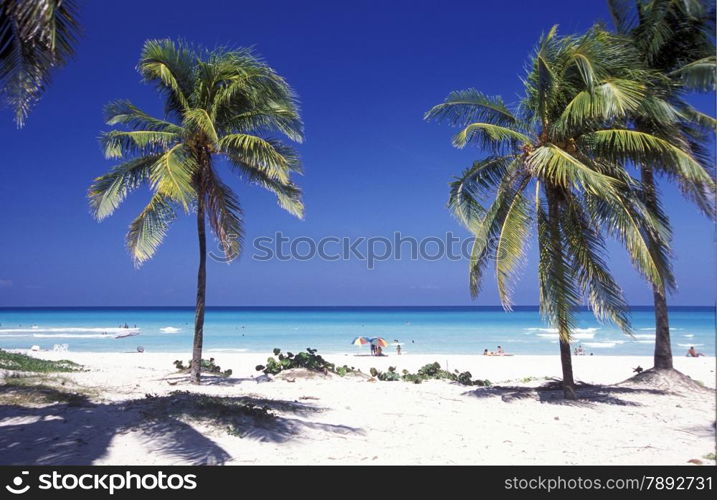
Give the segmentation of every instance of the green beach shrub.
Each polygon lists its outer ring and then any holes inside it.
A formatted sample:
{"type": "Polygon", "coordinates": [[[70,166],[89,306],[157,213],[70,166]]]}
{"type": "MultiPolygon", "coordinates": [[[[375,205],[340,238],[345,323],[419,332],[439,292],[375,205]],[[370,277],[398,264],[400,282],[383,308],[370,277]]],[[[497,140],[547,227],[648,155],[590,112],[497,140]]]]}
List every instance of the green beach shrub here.
{"type": "Polygon", "coordinates": [[[317,350],[307,347],[305,352],[301,352],[295,355],[291,352],[287,352],[285,356],[278,347],[272,350],[274,357],[268,357],[266,365],[257,365],[255,369],[269,375],[275,375],[285,370],[297,368],[303,368],[312,371],[324,373],[333,373],[343,377],[350,373],[356,372],[356,368],[345,365],[337,367],[336,365],[325,360],[321,355],[317,354],[317,350]]]}
{"type": "Polygon", "coordinates": [[[11,353],[0,349],[0,369],[19,371],[43,373],[54,372],[65,372],[82,371],[83,367],[78,364],[68,360],[51,361],[36,358],[22,354],[16,353],[11,353]]]}
{"type": "Polygon", "coordinates": [[[381,372],[375,368],[371,368],[371,375],[379,380],[384,381],[401,381],[401,376],[396,371],[396,367],[389,367],[387,372],[381,372]]]}
{"type": "MultiPolygon", "coordinates": [[[[230,377],[233,373],[231,369],[229,369],[222,371],[220,366],[216,365],[214,358],[210,358],[209,360],[203,359],[201,361],[201,373],[207,373],[214,374],[223,377],[230,377]]],[[[181,372],[189,372],[191,369],[191,359],[185,367],[184,363],[180,360],[175,360],[173,363],[177,370],[181,372]]]]}
{"type": "Polygon", "coordinates": [[[467,371],[463,372],[443,370],[438,362],[423,365],[416,373],[411,373],[407,370],[402,370],[402,375],[397,374],[395,367],[389,367],[388,372],[381,372],[375,368],[371,368],[370,372],[373,377],[383,381],[394,381],[401,380],[415,384],[419,384],[426,380],[446,380],[464,385],[473,386],[490,386],[491,382],[487,379],[483,380],[473,380],[471,373],[467,371]]]}

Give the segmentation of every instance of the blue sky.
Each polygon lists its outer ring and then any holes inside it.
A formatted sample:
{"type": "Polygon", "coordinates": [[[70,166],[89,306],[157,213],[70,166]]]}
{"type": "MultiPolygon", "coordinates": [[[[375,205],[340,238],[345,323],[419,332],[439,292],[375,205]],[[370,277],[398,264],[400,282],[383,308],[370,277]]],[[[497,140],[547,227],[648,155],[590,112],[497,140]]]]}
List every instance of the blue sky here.
{"type": "MultiPolygon", "coordinates": [[[[245,212],[247,240],[281,231],[288,236],[391,236],[394,231],[417,238],[465,233],[445,208],[449,181],[481,153],[475,149],[458,151],[450,147],[451,128],[422,122],[422,114],[452,90],[472,87],[516,101],[526,60],[540,33],[559,23],[561,33],[579,32],[598,20],[609,21],[605,0],[585,0],[577,7],[573,0],[489,2],[383,1],[336,1],[210,2],[203,9],[188,1],[84,2],[80,17],[85,30],[73,62],[57,73],[54,82],[22,130],[16,130],[7,109],[0,114],[0,306],[63,305],[192,305],[194,298],[197,252],[194,219],[180,218],[152,262],[135,271],[122,242],[128,224],[149,197],[140,189],[110,218],[98,225],[89,215],[85,194],[90,181],[113,165],[103,158],[97,143],[105,102],[126,97],[150,112],[161,114],[161,101],[149,86],[143,85],[134,69],[145,38],[181,37],[203,45],[253,46],[295,88],[301,99],[308,140],[300,148],[306,174],[297,180],[305,190],[306,218],[302,222],[281,211],[266,192],[235,182],[245,212]]],[[[380,261],[372,271],[359,261],[256,262],[249,252],[232,265],[209,262],[208,305],[470,305],[465,261],[380,261]]],[[[714,304],[713,226],[670,187],[664,186],[665,204],[673,216],[678,290],[670,304],[714,304]]],[[[611,245],[610,263],[631,304],[650,304],[652,295],[616,245],[611,245]]],[[[519,304],[537,304],[534,246],[514,300],[519,304]]],[[[491,275],[476,305],[495,305],[498,301],[491,275]]],[[[714,98],[702,96],[695,100],[704,110],[714,110],[714,98]]]]}

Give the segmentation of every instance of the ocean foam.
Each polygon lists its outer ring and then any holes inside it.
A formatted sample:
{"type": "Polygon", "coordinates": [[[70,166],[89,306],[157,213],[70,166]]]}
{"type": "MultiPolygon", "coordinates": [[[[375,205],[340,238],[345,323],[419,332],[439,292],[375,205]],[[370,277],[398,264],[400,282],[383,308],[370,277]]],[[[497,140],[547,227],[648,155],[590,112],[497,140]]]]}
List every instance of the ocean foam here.
{"type": "Polygon", "coordinates": [[[178,328],[169,326],[170,327],[166,327],[160,328],[160,331],[164,333],[177,333],[182,329],[178,328]]]}
{"type": "Polygon", "coordinates": [[[18,328],[0,329],[0,335],[4,333],[28,333],[47,332],[66,333],[85,332],[106,333],[111,334],[133,332],[139,332],[140,328],[107,327],[93,327],[89,328],[77,327],[61,327],[45,328],[34,327],[30,328],[18,328]]]}
{"type": "Polygon", "coordinates": [[[622,342],[616,341],[614,342],[589,342],[585,343],[585,345],[591,348],[614,348],[617,344],[622,342]]]}
{"type": "MultiPolygon", "coordinates": [[[[106,339],[110,339],[115,338],[109,334],[34,334],[32,335],[27,335],[36,338],[76,338],[95,339],[99,338],[106,339]]],[[[25,336],[17,335],[20,337],[27,337],[25,336]]]]}
{"type": "MultiPolygon", "coordinates": [[[[596,333],[576,333],[572,335],[572,339],[592,339],[596,333]]],[[[542,338],[553,339],[559,339],[559,333],[540,333],[535,335],[542,338]]]]}

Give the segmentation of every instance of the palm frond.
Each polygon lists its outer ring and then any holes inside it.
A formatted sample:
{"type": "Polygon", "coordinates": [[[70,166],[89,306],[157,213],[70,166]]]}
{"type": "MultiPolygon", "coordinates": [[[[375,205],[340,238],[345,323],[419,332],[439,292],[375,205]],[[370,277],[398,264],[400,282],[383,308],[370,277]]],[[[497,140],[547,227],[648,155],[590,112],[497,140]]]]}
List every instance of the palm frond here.
{"type": "Polygon", "coordinates": [[[540,307],[541,315],[551,324],[557,327],[561,340],[569,342],[571,332],[575,326],[575,312],[580,304],[581,295],[574,278],[574,270],[569,266],[561,243],[564,239],[558,222],[553,228],[552,217],[559,218],[560,214],[550,215],[545,213],[543,207],[538,207],[537,216],[539,251],[538,274],[540,297],[540,307]]]}
{"type": "Polygon", "coordinates": [[[113,130],[113,131],[102,133],[100,137],[100,141],[106,158],[111,159],[135,155],[152,155],[167,149],[175,145],[180,138],[175,132],[148,130],[141,130],[125,131],[113,130]]]}
{"type": "Polygon", "coordinates": [[[126,243],[135,264],[138,267],[151,258],[164,239],[170,225],[176,219],[176,213],[169,199],[160,193],[155,193],[148,204],[138,216],[131,222],[126,238],[126,243]]]}
{"type": "Polygon", "coordinates": [[[511,165],[514,160],[510,157],[490,157],[475,162],[450,184],[450,190],[448,206],[460,221],[469,226],[485,215],[485,210],[482,205],[483,198],[505,178],[511,165]]]}
{"type": "Polygon", "coordinates": [[[576,94],[566,107],[554,125],[554,127],[564,135],[566,131],[573,131],[577,128],[586,128],[596,122],[603,122],[623,117],[630,111],[635,111],[641,104],[644,96],[645,88],[641,83],[624,79],[608,79],[591,90],[583,90],[576,94]]]}
{"type": "Polygon", "coordinates": [[[472,122],[481,122],[508,127],[517,125],[519,121],[506,106],[500,97],[494,97],[488,96],[474,89],[463,90],[451,92],[447,97],[444,102],[433,107],[424,116],[425,120],[445,121],[452,126],[465,127],[472,122]]]}
{"type": "Polygon", "coordinates": [[[171,133],[180,135],[184,132],[181,127],[168,121],[155,118],[139,109],[127,100],[117,100],[106,105],[104,111],[107,125],[124,125],[134,130],[142,130],[171,133]]]}
{"type": "Polygon", "coordinates": [[[609,199],[587,195],[587,207],[592,219],[599,222],[606,232],[623,243],[636,269],[650,282],[658,287],[671,286],[672,282],[668,253],[669,229],[662,226],[658,220],[633,196],[623,196],[609,199]]]}
{"type": "Polygon", "coordinates": [[[578,187],[584,191],[605,196],[611,196],[619,182],[614,178],[603,174],[583,163],[577,158],[566,151],[552,144],[547,144],[534,150],[526,159],[526,164],[536,177],[549,185],[559,186],[564,189],[578,187]]]}
{"type": "Polygon", "coordinates": [[[679,78],[687,89],[702,91],[708,91],[715,90],[715,77],[717,70],[717,57],[713,56],[709,56],[689,63],[669,74],[679,78]]]}
{"type": "Polygon", "coordinates": [[[518,144],[531,144],[531,139],[517,130],[487,123],[472,123],[456,134],[453,139],[453,145],[458,148],[462,148],[469,143],[477,143],[482,149],[490,149],[497,153],[515,148],[518,144]]]}
{"type": "Polygon", "coordinates": [[[199,108],[192,108],[185,111],[183,115],[184,121],[184,128],[190,131],[188,133],[197,132],[205,137],[211,145],[218,145],[219,141],[219,135],[215,127],[215,123],[205,109],[199,108]]]}
{"type": "MultiPolygon", "coordinates": [[[[484,269],[489,260],[499,258],[496,253],[494,243],[498,240],[506,215],[515,199],[527,185],[527,178],[519,175],[518,171],[514,171],[504,177],[497,189],[495,199],[487,210],[483,209],[485,215],[479,219],[472,220],[466,225],[474,237],[469,264],[469,289],[472,296],[476,297],[480,290],[484,269]]],[[[510,309],[510,302],[505,302],[504,307],[510,309]]]]}
{"type": "Polygon", "coordinates": [[[159,155],[155,155],[133,159],[115,167],[108,173],[95,179],[88,191],[88,195],[92,215],[98,220],[102,220],[113,213],[125,198],[129,192],[137,188],[145,181],[149,179],[150,171],[153,164],[159,159],[159,155]]]}
{"type": "Polygon", "coordinates": [[[206,177],[203,185],[206,196],[206,203],[207,213],[211,228],[219,240],[228,262],[240,256],[243,236],[242,217],[242,211],[236,194],[211,170],[206,177]]]}
{"type": "Polygon", "coordinates": [[[583,135],[580,140],[584,145],[604,158],[611,158],[617,161],[651,162],[663,170],[675,170],[683,178],[692,182],[709,186],[713,186],[714,182],[699,162],[688,153],[666,140],[648,133],[635,130],[619,129],[600,130],[583,135]]]}
{"type": "Polygon", "coordinates": [[[156,84],[159,91],[167,97],[166,108],[167,113],[173,113],[181,118],[183,110],[190,108],[189,99],[193,89],[195,65],[198,57],[196,51],[182,41],[177,43],[168,39],[161,40],[149,40],[145,42],[138,66],[138,70],[145,80],[156,84]]]}
{"type": "Polygon", "coordinates": [[[598,319],[611,321],[626,333],[631,333],[631,327],[629,317],[629,308],[621,289],[612,277],[605,262],[604,256],[606,252],[604,239],[598,230],[599,226],[589,219],[577,198],[569,197],[566,204],[565,218],[562,222],[562,229],[565,234],[566,249],[573,263],[572,267],[576,270],[576,277],[582,293],[587,293],[588,300],[592,310],[598,319]]]}
{"type": "Polygon", "coordinates": [[[282,182],[266,173],[262,170],[246,164],[240,158],[229,156],[231,163],[246,180],[259,186],[274,194],[280,207],[298,218],[303,218],[304,208],[301,189],[297,185],[290,181],[282,182]]]}
{"type": "Polygon", "coordinates": [[[219,143],[220,150],[234,158],[240,159],[242,163],[250,167],[261,171],[269,177],[283,183],[288,182],[290,168],[289,161],[276,149],[272,143],[260,137],[247,134],[231,134],[222,137],[219,143]]]}
{"type": "Polygon", "coordinates": [[[529,202],[522,194],[519,189],[507,209],[497,239],[497,247],[495,253],[495,270],[499,296],[504,308],[510,309],[512,301],[512,284],[524,259],[524,253],[530,233],[530,226],[532,221],[529,202]]]}
{"type": "Polygon", "coordinates": [[[30,110],[45,90],[55,69],[65,64],[74,52],[74,46],[79,35],[79,29],[77,21],[77,3],[73,0],[3,0],[0,4],[0,95],[14,111],[17,127],[23,126],[30,110]]]}
{"type": "Polygon", "coordinates": [[[186,212],[189,208],[189,204],[195,200],[197,195],[194,183],[194,176],[198,169],[196,160],[181,142],[160,155],[158,159],[152,166],[150,172],[150,183],[153,190],[164,197],[182,205],[186,212]]]}
{"type": "Polygon", "coordinates": [[[613,23],[620,34],[629,34],[637,25],[639,15],[636,6],[637,0],[608,0],[608,6],[613,23]]]}

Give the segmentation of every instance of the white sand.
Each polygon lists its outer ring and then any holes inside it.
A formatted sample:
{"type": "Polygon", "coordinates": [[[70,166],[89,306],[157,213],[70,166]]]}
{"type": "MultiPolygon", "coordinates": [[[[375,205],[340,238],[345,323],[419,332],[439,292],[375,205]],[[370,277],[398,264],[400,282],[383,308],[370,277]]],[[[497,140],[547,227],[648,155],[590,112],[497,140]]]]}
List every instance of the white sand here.
{"type": "MultiPolygon", "coordinates": [[[[565,403],[556,392],[526,393],[522,398],[517,390],[474,388],[434,380],[418,385],[402,382],[371,382],[354,377],[257,383],[255,365],[265,362],[267,355],[244,353],[209,353],[223,369],[232,368],[233,376],[227,380],[212,379],[200,387],[192,386],[172,368],[173,359],[188,360],[188,355],[169,353],[35,353],[45,359],[70,359],[89,367],[90,371],[66,375],[75,383],[98,389],[97,405],[70,407],[62,405],[26,410],[0,406],[0,463],[30,464],[89,463],[100,464],[195,464],[199,463],[264,464],[685,464],[692,458],[715,464],[701,457],[715,451],[715,358],[675,358],[676,368],[713,390],[671,393],[642,386],[603,387],[590,393],[591,399],[565,403]],[[233,397],[247,397],[280,401],[277,421],[264,427],[249,428],[241,439],[220,428],[185,418],[150,420],[144,403],[126,403],[149,394],[164,396],[178,390],[233,397]]],[[[358,367],[367,372],[371,366],[384,371],[388,366],[412,370],[436,360],[445,368],[471,371],[473,377],[511,386],[533,387],[561,374],[558,356],[491,357],[454,355],[409,355],[380,358],[346,355],[325,356],[332,362],[358,367]]],[[[585,356],[573,358],[576,379],[595,384],[616,384],[632,376],[634,366],[651,367],[650,357],[618,356],[585,356]]]]}

